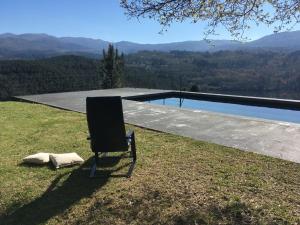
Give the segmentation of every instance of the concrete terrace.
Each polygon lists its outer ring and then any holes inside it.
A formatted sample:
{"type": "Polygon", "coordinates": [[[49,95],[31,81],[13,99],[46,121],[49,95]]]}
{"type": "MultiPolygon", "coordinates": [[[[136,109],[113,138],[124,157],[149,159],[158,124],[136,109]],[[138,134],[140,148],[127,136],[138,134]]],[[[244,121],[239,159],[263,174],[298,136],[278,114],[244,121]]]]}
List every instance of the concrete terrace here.
{"type": "MultiPolygon", "coordinates": [[[[199,140],[210,142],[270,156],[300,163],[300,124],[251,118],[204,111],[178,108],[169,106],[155,105],[144,102],[140,102],[123,99],[124,118],[127,123],[151,129],[193,138],[199,140]]],[[[17,98],[22,100],[39,103],[59,108],[85,113],[85,98],[89,96],[119,96],[126,97],[167,92],[163,90],[127,88],[122,88],[118,89],[98,90],[89,91],[71,92],[24,96],[18,96],[17,98]]]]}

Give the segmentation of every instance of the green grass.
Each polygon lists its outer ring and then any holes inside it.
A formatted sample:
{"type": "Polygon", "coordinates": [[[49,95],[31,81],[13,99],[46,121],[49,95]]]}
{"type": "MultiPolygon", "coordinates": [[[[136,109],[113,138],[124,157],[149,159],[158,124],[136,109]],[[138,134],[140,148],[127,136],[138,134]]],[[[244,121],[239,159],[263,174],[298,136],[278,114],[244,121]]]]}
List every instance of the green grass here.
{"type": "Polygon", "coordinates": [[[86,140],[87,132],[85,115],[34,104],[11,102],[0,102],[0,224],[119,224],[300,224],[300,168],[298,164],[204,142],[197,141],[187,138],[147,130],[131,126],[126,127],[136,131],[138,162],[131,179],[116,176],[126,172],[128,159],[123,159],[112,168],[126,166],[122,169],[111,173],[109,177],[104,175],[111,172],[97,172],[102,178],[88,179],[88,169],[91,163],[92,153],[86,140]],[[76,152],[86,160],[84,165],[55,170],[50,166],[26,166],[21,163],[24,156],[41,151],[57,153],[64,152],[76,152]]]}

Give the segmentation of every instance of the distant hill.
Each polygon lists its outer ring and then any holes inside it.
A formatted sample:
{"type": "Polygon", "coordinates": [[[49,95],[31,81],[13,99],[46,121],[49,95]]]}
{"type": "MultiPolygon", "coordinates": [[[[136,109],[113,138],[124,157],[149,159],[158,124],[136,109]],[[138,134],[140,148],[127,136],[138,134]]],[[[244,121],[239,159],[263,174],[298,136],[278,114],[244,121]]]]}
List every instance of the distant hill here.
{"type": "Polygon", "coordinates": [[[86,55],[99,53],[100,48],[106,48],[109,43],[104,41],[85,38],[59,38],[45,34],[26,34],[16,35],[7,33],[0,35],[0,59],[8,59],[29,58],[27,59],[35,58],[39,58],[62,55],[74,53],[73,54],[77,55],[86,55]]]}
{"type": "Polygon", "coordinates": [[[174,51],[189,51],[198,52],[213,51],[237,49],[241,44],[240,42],[227,40],[215,40],[210,43],[206,41],[202,40],[203,41],[190,41],[178,42],[159,44],[139,44],[131,42],[126,42],[124,41],[115,43],[116,47],[122,51],[126,53],[134,53],[140,51],[161,51],[165,52],[174,51]]]}
{"type": "MultiPolygon", "coordinates": [[[[25,34],[17,35],[9,33],[0,34],[0,59],[24,59],[41,58],[69,54],[81,55],[93,57],[101,54],[102,49],[106,48],[110,42],[99,39],[95,39],[80,37],[56,37],[45,34],[25,34]]],[[[142,44],[125,41],[117,42],[113,43],[118,49],[126,54],[141,51],[161,51],[165,52],[174,51],[183,51],[204,52],[209,51],[211,52],[223,50],[256,50],[293,51],[300,50],[300,31],[296,31],[292,32],[285,32],[266,36],[254,41],[244,43],[236,41],[226,40],[215,40],[208,42],[203,40],[199,41],[190,41],[156,44],[142,44]]]]}
{"type": "Polygon", "coordinates": [[[246,44],[247,47],[256,48],[272,49],[274,50],[278,49],[295,51],[300,50],[300,31],[296,31],[292,32],[287,32],[277,33],[270,35],[265,36],[257,40],[250,42],[246,44]]]}

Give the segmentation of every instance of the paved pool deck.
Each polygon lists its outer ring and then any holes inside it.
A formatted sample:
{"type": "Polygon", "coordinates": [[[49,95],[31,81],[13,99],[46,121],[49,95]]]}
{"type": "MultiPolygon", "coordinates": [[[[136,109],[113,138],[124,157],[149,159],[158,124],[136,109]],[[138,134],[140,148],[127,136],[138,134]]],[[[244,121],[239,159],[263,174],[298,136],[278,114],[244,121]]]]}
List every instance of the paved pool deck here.
{"type": "MultiPolygon", "coordinates": [[[[300,163],[300,124],[252,118],[205,111],[179,108],[168,106],[150,104],[150,103],[127,100],[123,99],[123,105],[124,115],[126,123],[155,130],[174,134],[231,147],[287,160],[300,163]]],[[[85,98],[89,96],[119,96],[126,97],[142,95],[163,93],[169,91],[150,89],[122,88],[118,89],[96,90],[90,91],[70,92],[47,94],[23,96],[16,97],[26,101],[34,102],[77,112],[85,113],[85,98]]]]}

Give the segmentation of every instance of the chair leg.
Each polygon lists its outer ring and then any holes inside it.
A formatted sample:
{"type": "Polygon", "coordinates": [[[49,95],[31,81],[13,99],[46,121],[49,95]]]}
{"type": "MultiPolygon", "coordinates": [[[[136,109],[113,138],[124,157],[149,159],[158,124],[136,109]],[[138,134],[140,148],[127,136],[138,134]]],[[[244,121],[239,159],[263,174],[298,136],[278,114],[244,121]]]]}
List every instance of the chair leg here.
{"type": "Polygon", "coordinates": [[[135,140],[135,136],[134,131],[132,135],[131,146],[131,150],[132,154],[131,154],[134,161],[136,161],[137,158],[136,153],[136,147],[135,140]]]}
{"type": "Polygon", "coordinates": [[[133,170],[135,166],[136,161],[133,160],[130,166],[127,174],[127,178],[130,178],[132,174],[133,170]]]}
{"type": "Polygon", "coordinates": [[[93,164],[91,168],[90,174],[90,178],[92,178],[96,175],[95,174],[97,168],[97,165],[99,161],[99,157],[98,152],[95,152],[95,155],[93,164]]]}
{"type": "Polygon", "coordinates": [[[131,152],[132,162],[128,171],[127,176],[129,178],[130,178],[132,173],[135,166],[136,160],[137,159],[136,152],[135,137],[134,133],[133,131],[131,138],[131,152]]]}
{"type": "Polygon", "coordinates": [[[90,178],[92,178],[96,175],[95,174],[97,167],[96,162],[94,162],[91,168],[90,174],[90,178]]]}

